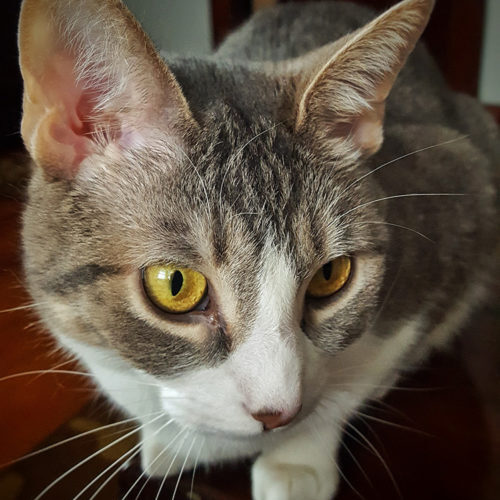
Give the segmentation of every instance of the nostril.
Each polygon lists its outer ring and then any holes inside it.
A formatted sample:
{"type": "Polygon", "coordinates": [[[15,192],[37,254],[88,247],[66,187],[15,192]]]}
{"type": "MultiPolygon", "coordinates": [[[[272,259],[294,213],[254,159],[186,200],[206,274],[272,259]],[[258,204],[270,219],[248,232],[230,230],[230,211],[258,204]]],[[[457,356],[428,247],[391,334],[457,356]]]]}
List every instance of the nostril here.
{"type": "Polygon", "coordinates": [[[258,421],[263,423],[264,430],[270,430],[285,426],[291,422],[296,416],[300,412],[302,405],[300,405],[289,412],[274,411],[276,412],[268,411],[257,412],[251,414],[254,419],[258,421]]]}
{"type": "Polygon", "coordinates": [[[263,423],[264,427],[264,430],[270,430],[284,425],[286,425],[282,423],[284,419],[282,412],[260,412],[256,413],[252,413],[252,417],[256,420],[263,423]]]}

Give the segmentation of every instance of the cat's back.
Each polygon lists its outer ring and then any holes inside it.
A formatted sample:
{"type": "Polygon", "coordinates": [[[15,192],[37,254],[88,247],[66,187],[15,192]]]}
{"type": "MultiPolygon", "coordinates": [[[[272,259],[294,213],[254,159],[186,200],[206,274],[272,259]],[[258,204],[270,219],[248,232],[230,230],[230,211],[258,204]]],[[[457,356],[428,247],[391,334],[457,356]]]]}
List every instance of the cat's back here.
{"type": "MultiPolygon", "coordinates": [[[[329,2],[293,3],[277,6],[259,11],[246,23],[226,39],[214,54],[217,60],[231,61],[240,65],[250,62],[272,61],[277,62],[302,56],[315,49],[338,40],[342,37],[360,28],[376,17],[376,11],[350,2],[329,2]]],[[[403,68],[387,101],[387,119],[388,123],[434,124],[438,123],[465,134],[475,133],[479,137],[487,133],[491,136],[491,121],[487,118],[478,104],[474,100],[458,97],[449,90],[435,62],[422,43],[419,43],[403,68]]],[[[478,143],[481,148],[488,147],[491,153],[491,144],[487,144],[479,138],[478,143]]]]}
{"type": "Polygon", "coordinates": [[[300,56],[323,45],[332,42],[364,25],[374,17],[374,11],[349,2],[313,2],[304,4],[294,3],[281,5],[259,11],[246,23],[224,41],[218,49],[216,55],[220,58],[237,60],[262,61],[279,61],[300,56]]]}

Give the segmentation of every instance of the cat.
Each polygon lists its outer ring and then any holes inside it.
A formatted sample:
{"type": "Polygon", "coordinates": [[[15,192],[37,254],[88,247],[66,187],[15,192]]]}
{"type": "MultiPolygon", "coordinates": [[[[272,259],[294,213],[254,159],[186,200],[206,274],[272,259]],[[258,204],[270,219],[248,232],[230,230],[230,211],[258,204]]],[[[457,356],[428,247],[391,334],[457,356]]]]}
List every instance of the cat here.
{"type": "Polygon", "coordinates": [[[382,397],[404,371],[417,367],[433,350],[446,345],[484,295],[492,269],[498,217],[495,201],[499,143],[495,124],[472,98],[449,92],[431,57],[418,42],[432,12],[433,0],[404,0],[377,17],[371,10],[343,2],[279,6],[258,13],[205,58],[171,56],[163,61],[139,25],[119,0],[24,0],[20,20],[19,45],[24,87],[22,136],[34,163],[22,228],[26,282],[42,321],[60,343],[91,372],[102,392],[141,424],[141,462],[148,475],[173,475],[194,466],[257,457],[252,468],[252,495],[255,500],[328,500],[336,493],[340,475],[333,461],[347,420],[368,400],[382,397]]]}

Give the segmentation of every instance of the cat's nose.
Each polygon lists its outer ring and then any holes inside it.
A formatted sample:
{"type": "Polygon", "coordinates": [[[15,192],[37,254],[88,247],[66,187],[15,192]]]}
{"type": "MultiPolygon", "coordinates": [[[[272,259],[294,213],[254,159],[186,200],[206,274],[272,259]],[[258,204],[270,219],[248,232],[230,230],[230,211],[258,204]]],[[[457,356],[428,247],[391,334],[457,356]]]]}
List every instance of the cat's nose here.
{"type": "Polygon", "coordinates": [[[283,411],[271,411],[265,410],[260,412],[252,413],[252,417],[256,420],[263,423],[263,427],[265,431],[274,429],[285,426],[291,422],[297,415],[300,411],[302,407],[301,403],[300,405],[291,410],[287,412],[283,411]]]}

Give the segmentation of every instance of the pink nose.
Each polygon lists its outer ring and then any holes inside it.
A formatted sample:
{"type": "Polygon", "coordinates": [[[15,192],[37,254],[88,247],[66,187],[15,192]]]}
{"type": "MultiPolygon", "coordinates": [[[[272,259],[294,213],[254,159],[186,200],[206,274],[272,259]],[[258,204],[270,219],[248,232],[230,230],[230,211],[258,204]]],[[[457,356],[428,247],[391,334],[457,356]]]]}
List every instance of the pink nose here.
{"type": "Polygon", "coordinates": [[[290,423],[297,415],[300,411],[303,405],[300,405],[295,408],[289,412],[282,412],[278,411],[273,412],[264,410],[264,411],[251,414],[254,419],[258,421],[263,423],[263,427],[265,431],[266,431],[282,427],[290,423]]]}

